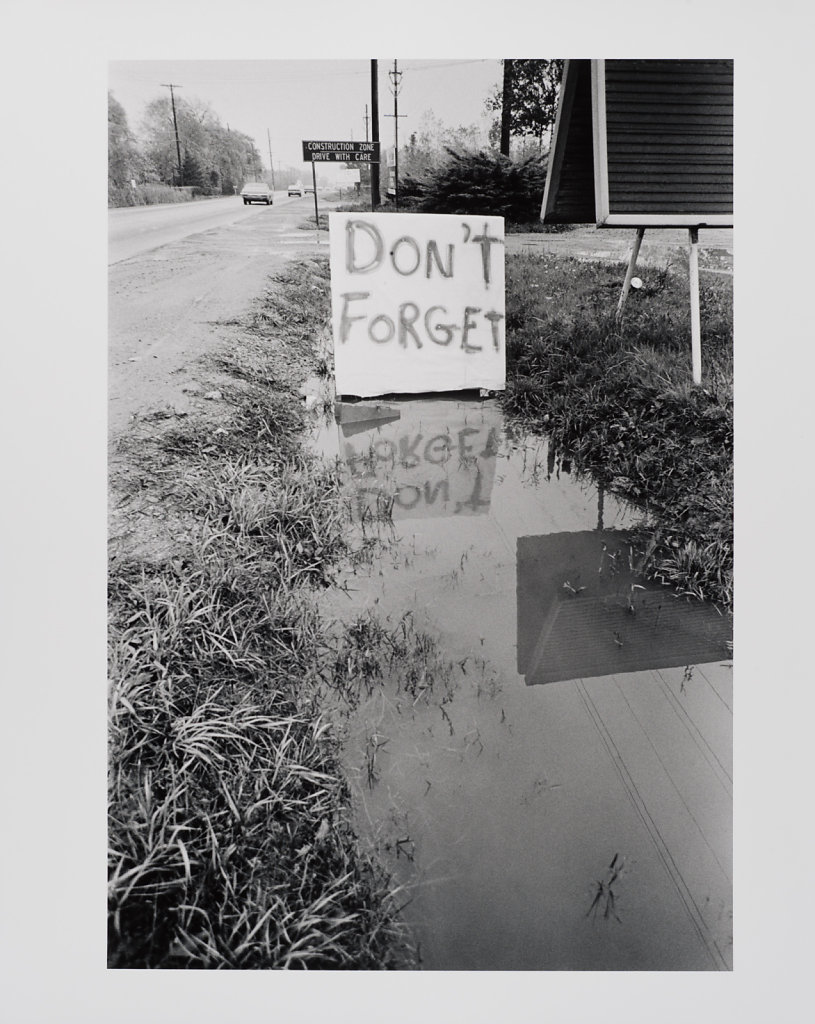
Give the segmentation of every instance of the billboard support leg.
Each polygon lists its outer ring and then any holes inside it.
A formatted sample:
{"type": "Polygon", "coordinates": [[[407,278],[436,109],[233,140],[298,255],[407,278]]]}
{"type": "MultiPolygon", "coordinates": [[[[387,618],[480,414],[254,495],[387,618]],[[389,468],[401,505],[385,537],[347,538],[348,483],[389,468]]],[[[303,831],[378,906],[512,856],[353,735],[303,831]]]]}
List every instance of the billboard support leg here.
{"type": "Polygon", "coordinates": [[[701,333],[699,283],[698,250],[698,227],[691,227],[689,231],[689,278],[691,321],[692,375],[694,384],[701,384],[701,333]]]}
{"type": "Polygon", "coordinates": [[[639,226],[636,230],[636,236],[633,245],[617,309],[616,316],[618,323],[622,316],[623,311],[636,265],[645,228],[639,226]]]}

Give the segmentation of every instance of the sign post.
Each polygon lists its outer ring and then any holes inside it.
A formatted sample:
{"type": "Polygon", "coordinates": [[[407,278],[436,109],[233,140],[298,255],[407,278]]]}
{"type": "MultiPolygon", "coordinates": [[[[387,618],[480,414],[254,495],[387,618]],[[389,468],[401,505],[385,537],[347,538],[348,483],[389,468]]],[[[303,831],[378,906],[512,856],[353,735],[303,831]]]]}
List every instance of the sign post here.
{"type": "Polygon", "coordinates": [[[380,142],[329,141],[309,140],[302,140],[303,162],[311,162],[314,189],[315,205],[315,216],[319,238],[319,215],[318,211],[315,162],[340,162],[348,164],[379,164],[380,158],[380,142]]]}
{"type": "Polygon", "coordinates": [[[312,160],[312,174],[313,188],[315,212],[315,220],[318,242],[319,240],[319,232],[320,228],[319,221],[318,202],[315,163],[312,160]]]}

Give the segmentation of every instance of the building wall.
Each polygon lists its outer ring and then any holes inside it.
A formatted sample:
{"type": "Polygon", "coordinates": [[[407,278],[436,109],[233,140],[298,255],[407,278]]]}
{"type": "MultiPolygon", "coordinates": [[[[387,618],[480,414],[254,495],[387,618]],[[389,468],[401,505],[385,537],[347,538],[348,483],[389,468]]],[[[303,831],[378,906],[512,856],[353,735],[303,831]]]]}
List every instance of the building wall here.
{"type": "Polygon", "coordinates": [[[575,76],[572,85],[574,91],[567,134],[564,141],[563,159],[558,179],[556,207],[546,217],[547,223],[560,223],[571,224],[595,222],[594,171],[592,127],[591,78],[590,60],[582,59],[570,61],[570,75],[575,76]]]}

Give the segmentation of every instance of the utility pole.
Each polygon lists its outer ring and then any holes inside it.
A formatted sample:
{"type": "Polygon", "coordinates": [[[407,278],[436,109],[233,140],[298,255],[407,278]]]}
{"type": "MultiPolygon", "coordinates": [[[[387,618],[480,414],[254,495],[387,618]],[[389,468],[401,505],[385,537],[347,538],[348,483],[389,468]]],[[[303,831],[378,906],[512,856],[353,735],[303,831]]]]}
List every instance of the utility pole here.
{"type": "Polygon", "coordinates": [[[401,88],[401,82],[402,72],[398,71],[397,59],[394,59],[394,65],[393,69],[389,74],[389,78],[391,82],[391,88],[394,98],[394,114],[384,116],[393,116],[395,128],[395,205],[397,213],[399,209],[399,178],[398,155],[398,120],[400,116],[404,117],[407,115],[399,115],[398,110],[398,95],[401,88]]]}
{"type": "Polygon", "coordinates": [[[368,127],[369,123],[368,106],[366,103],[365,108],[365,113],[364,117],[365,127],[365,141],[368,142],[369,140],[369,132],[368,127]]]}
{"type": "Polygon", "coordinates": [[[180,88],[180,85],[173,83],[162,83],[162,87],[166,87],[170,89],[172,109],[176,143],[178,164],[179,178],[180,185],[183,186],[183,170],[181,158],[180,146],[178,129],[175,104],[174,99],[174,88],[180,88]]]}
{"type": "Polygon", "coordinates": [[[270,163],[270,171],[272,179],[272,190],[274,191],[275,187],[273,163],[271,146],[270,139],[269,129],[267,127],[267,139],[269,151],[270,163]]]}
{"type": "MultiPolygon", "coordinates": [[[[371,99],[372,113],[371,117],[372,133],[371,141],[378,144],[379,140],[378,86],[378,63],[377,59],[371,59],[371,99]]],[[[380,205],[381,200],[380,193],[380,162],[370,164],[371,170],[371,195],[372,211],[380,205]]]]}
{"type": "Polygon", "coordinates": [[[504,58],[503,65],[502,104],[500,149],[501,154],[508,157],[510,153],[510,124],[513,95],[513,60],[504,58]]]}

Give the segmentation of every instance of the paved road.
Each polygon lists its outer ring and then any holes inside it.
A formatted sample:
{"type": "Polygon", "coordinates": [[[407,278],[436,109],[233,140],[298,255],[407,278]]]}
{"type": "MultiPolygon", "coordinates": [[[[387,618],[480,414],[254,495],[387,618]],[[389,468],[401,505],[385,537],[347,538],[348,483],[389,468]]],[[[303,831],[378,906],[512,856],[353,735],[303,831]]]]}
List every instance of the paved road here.
{"type": "MultiPolygon", "coordinates": [[[[328,232],[317,232],[307,224],[314,214],[313,197],[285,198],[271,206],[245,206],[238,198],[184,204],[184,211],[163,207],[156,221],[153,210],[114,211],[131,216],[110,218],[120,236],[109,269],[109,427],[112,435],[124,428],[132,417],[163,409],[189,410],[202,378],[208,375],[200,360],[239,333],[238,322],[262,294],[271,276],[281,269],[291,257],[328,251],[328,232]],[[189,208],[200,206],[192,220],[182,216],[189,208]],[[119,230],[120,221],[133,221],[125,229],[119,230]]],[[[321,200],[321,211],[332,207],[321,200]]]]}
{"type": "MultiPolygon", "coordinates": [[[[174,204],[136,207],[109,210],[109,260],[110,265],[200,232],[233,224],[238,221],[270,211],[268,207],[257,204],[245,206],[239,196],[234,196],[174,204]]],[[[303,208],[303,217],[308,216],[308,211],[313,212],[313,198],[288,197],[285,192],[275,192],[273,209],[299,203],[303,208]]]]}

